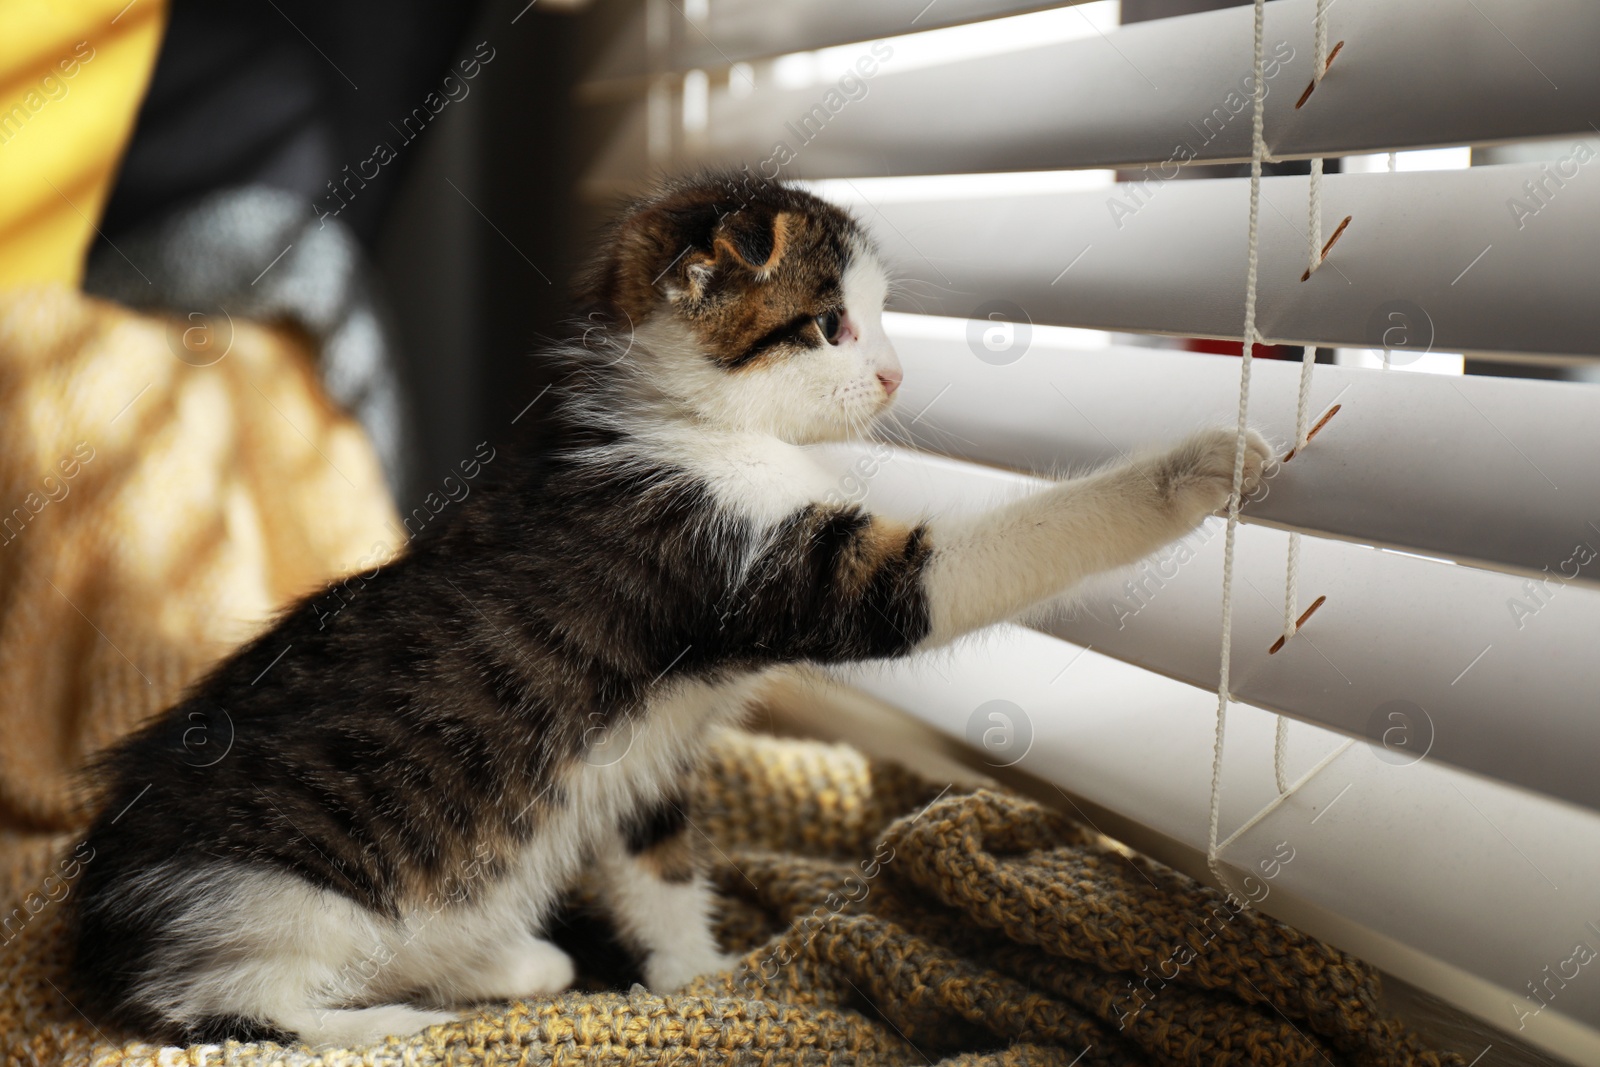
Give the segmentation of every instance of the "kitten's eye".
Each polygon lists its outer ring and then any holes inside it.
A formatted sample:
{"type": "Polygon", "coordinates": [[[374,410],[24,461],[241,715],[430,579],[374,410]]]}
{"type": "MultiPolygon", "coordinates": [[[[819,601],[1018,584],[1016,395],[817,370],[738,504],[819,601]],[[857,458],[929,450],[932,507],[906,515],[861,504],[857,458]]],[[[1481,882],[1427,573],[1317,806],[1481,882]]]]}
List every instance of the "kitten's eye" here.
{"type": "Polygon", "coordinates": [[[825,340],[831,345],[838,345],[843,319],[841,312],[829,311],[817,316],[814,321],[825,340]]]}

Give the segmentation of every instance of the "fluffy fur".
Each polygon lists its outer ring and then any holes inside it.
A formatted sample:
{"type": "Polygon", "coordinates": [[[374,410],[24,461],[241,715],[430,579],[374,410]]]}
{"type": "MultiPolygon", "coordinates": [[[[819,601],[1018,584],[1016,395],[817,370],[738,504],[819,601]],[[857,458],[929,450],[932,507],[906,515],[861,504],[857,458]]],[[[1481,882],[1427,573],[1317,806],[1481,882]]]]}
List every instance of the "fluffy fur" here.
{"type": "MultiPolygon", "coordinates": [[[[351,1046],[447,1019],[465,1004],[555,993],[573,980],[573,961],[546,938],[557,903],[583,868],[599,873],[604,905],[651,988],[667,991],[725,963],[708,926],[710,899],[681,795],[709,728],[738,717],[767,670],[903,655],[1022,612],[1092,573],[1132,562],[1184,533],[1227,500],[1234,458],[1231,432],[1206,432],[1170,452],[1057,486],[972,520],[907,525],[825,500],[830,481],[800,446],[859,435],[890,403],[902,371],[880,321],[888,280],[870,240],[847,214],[789,187],[709,178],[668,186],[623,214],[586,284],[580,332],[551,354],[569,369],[557,443],[540,456],[505,456],[453,521],[428,530],[402,559],[345,583],[337,615],[305,602],[218,668],[182,703],[104,757],[105,795],[78,901],[76,979],[90,1014],[168,1040],[276,1039],[351,1046]],[[200,760],[190,743],[199,724],[212,746],[200,760]]],[[[1268,451],[1251,436],[1245,481],[1253,486],[1268,451]]]]}

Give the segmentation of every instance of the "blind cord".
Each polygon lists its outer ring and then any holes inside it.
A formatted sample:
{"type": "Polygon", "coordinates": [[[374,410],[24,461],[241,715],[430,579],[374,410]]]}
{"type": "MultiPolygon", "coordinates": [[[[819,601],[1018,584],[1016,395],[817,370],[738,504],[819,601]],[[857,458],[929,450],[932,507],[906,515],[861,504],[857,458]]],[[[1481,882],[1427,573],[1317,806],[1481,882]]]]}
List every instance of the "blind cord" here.
{"type": "Polygon", "coordinates": [[[1247,271],[1239,398],[1232,486],[1228,504],[1223,567],[1221,638],[1217,717],[1212,766],[1207,858],[1208,869],[1219,885],[1224,885],[1219,865],[1220,791],[1229,693],[1229,674],[1232,634],[1232,588],[1236,535],[1241,503],[1252,357],[1257,334],[1256,322],[1259,254],[1259,215],[1262,166],[1265,155],[1264,132],[1264,22],[1265,0],[1254,0],[1252,143],[1247,271]]]}
{"type": "MultiPolygon", "coordinates": [[[[1292,640],[1298,629],[1297,593],[1300,559],[1301,534],[1292,531],[1288,538],[1284,615],[1284,641],[1292,640]]],[[[1315,345],[1303,347],[1296,424],[1295,451],[1304,449],[1308,441],[1309,407],[1310,391],[1316,350],[1315,345]]],[[[1274,752],[1274,779],[1278,791],[1281,795],[1288,791],[1287,758],[1287,720],[1280,714],[1276,721],[1274,752]]],[[[1319,176],[1314,169],[1312,179],[1314,186],[1319,176]]]]}
{"type": "MultiPolygon", "coordinates": [[[[1322,232],[1321,187],[1324,168],[1322,157],[1310,160],[1309,183],[1309,259],[1308,274],[1314,274],[1321,265],[1322,232]]],[[[1297,591],[1301,535],[1291,531],[1288,540],[1284,613],[1284,640],[1292,639],[1298,629],[1297,591]]],[[[1305,449],[1308,441],[1309,404],[1316,345],[1303,347],[1296,417],[1295,452],[1305,449]]],[[[1327,8],[1329,0],[1317,0],[1314,22],[1314,86],[1320,85],[1328,64],[1327,8]]],[[[1274,778],[1280,796],[1289,791],[1287,768],[1287,721],[1281,714],[1276,721],[1274,751],[1274,778]]]]}

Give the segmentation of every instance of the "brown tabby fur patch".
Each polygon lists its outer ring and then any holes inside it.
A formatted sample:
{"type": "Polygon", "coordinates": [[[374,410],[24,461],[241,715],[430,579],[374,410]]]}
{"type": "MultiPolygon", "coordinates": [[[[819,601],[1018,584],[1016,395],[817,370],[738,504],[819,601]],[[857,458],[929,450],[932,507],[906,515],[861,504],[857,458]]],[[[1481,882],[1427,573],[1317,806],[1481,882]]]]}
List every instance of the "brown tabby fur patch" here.
{"type": "Polygon", "coordinates": [[[616,229],[585,293],[590,305],[617,323],[637,326],[669,303],[690,327],[699,343],[724,367],[738,369],[826,343],[813,319],[826,312],[843,310],[842,278],[856,250],[870,247],[869,239],[845,212],[806,192],[767,183],[722,180],[670,186],[655,198],[639,202],[616,229]]]}
{"type": "Polygon", "coordinates": [[[665,882],[681,884],[690,881],[698,871],[696,850],[689,835],[685,832],[662,842],[643,852],[639,857],[654,874],[665,882]]]}

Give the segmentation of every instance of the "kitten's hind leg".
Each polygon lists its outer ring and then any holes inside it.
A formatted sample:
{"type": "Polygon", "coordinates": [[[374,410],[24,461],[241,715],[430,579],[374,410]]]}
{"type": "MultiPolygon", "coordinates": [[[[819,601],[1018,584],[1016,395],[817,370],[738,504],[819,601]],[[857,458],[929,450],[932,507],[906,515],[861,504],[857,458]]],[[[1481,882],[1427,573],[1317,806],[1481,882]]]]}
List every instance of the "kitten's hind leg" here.
{"type": "Polygon", "coordinates": [[[599,846],[601,891],[623,940],[642,954],[645,983],[658,994],[677,990],[699,975],[730,968],[735,962],[719,950],[711,928],[712,895],[707,881],[700,872],[682,797],[669,797],[635,815],[614,837],[599,846]]]}
{"type": "Polygon", "coordinates": [[[174,863],[148,872],[128,890],[97,897],[86,919],[103,941],[116,937],[154,947],[137,965],[142,975],[125,996],[125,1010],[165,1021],[171,1031],[195,1041],[248,1040],[302,1041],[313,1045],[351,1047],[418,1032],[428,1026],[457,1019],[457,1014],[383,1003],[401,999],[413,985],[412,977],[394,966],[392,925],[350,899],[283,871],[219,862],[196,866],[174,863]],[[151,926],[150,914],[163,916],[161,926],[151,926]]]}

